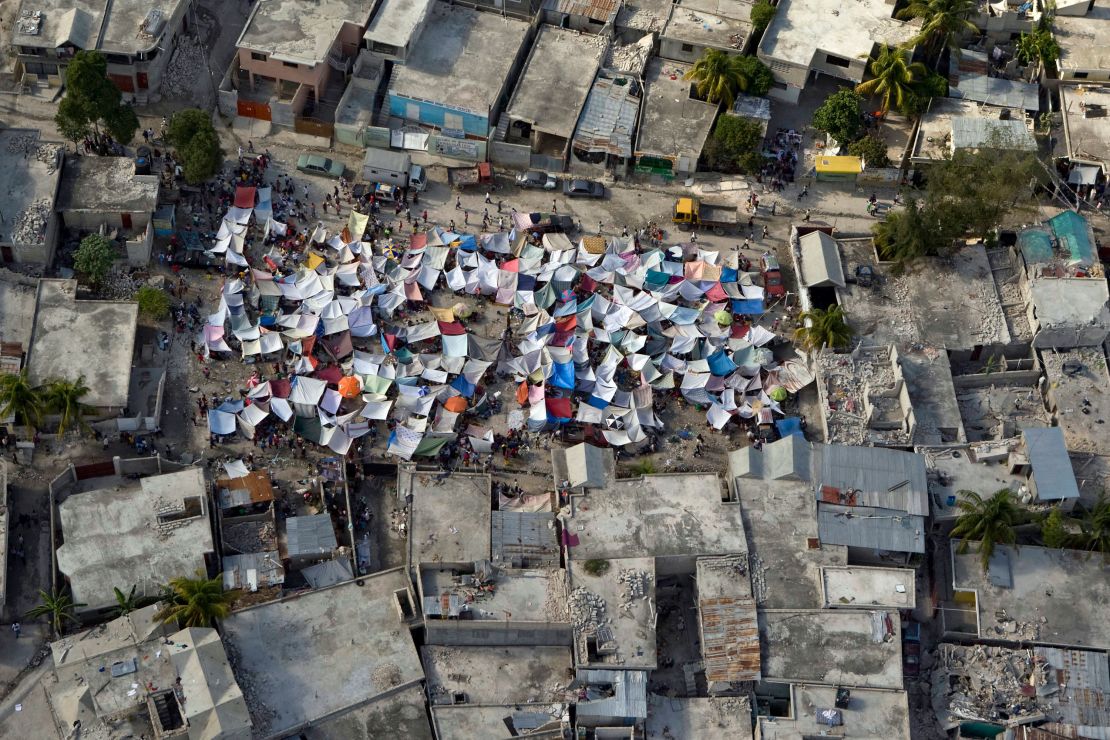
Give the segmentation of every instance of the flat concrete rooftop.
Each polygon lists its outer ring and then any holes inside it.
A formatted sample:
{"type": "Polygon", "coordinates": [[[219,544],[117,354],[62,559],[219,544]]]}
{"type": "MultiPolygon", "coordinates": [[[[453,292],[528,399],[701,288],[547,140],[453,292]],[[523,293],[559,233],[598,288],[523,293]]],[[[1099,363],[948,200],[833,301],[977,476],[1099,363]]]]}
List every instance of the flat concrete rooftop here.
{"type": "Polygon", "coordinates": [[[1110,294],[1105,276],[1085,278],[1080,277],[1042,278],[1030,280],[1030,299],[1036,314],[1036,320],[1041,330],[1058,330],[1054,334],[1067,332],[1074,329],[1078,335],[1089,327],[1093,330],[1102,326],[1102,337],[1110,325],[1110,308],[1108,302],[1110,294]]]}
{"type": "MultiPolygon", "coordinates": [[[[223,621],[224,642],[248,704],[256,732],[264,737],[279,736],[419,682],[423,677],[421,661],[393,596],[373,598],[355,582],[348,583],[237,611],[223,621]]],[[[401,571],[389,571],[385,577],[387,588],[405,582],[401,571]]],[[[370,586],[379,576],[370,576],[363,579],[370,586]]]]}
{"type": "Polygon", "coordinates": [[[186,0],[124,0],[120,2],[114,0],[106,5],[107,11],[98,48],[106,52],[135,53],[152,49],[159,45],[165,29],[156,37],[139,30],[152,10],[160,10],[167,25],[176,16],[186,0]]]}
{"type": "Polygon", "coordinates": [[[934,520],[954,520],[961,512],[957,505],[960,498],[959,491],[964,490],[974,491],[987,496],[1003,488],[1018,491],[1023,482],[1022,476],[1009,474],[1008,451],[1012,445],[1007,442],[983,442],[977,445],[953,449],[922,450],[927,466],[930,471],[929,482],[931,513],[934,520]],[[978,459],[979,451],[990,459],[978,459]],[[998,451],[991,455],[992,450],[998,451]]]}
{"type": "Polygon", "coordinates": [[[168,25],[186,0],[116,0],[106,3],[95,0],[22,0],[19,12],[42,11],[43,19],[38,33],[32,34],[19,33],[18,27],[12,37],[13,45],[54,48],[69,44],[84,50],[99,49],[106,52],[133,54],[150,50],[159,44],[164,35],[166,26],[156,37],[146,33],[142,26],[150,11],[156,9],[160,11],[168,25]]]}
{"type": "Polygon", "coordinates": [[[1082,85],[1080,89],[1071,85],[1060,85],[1061,109],[1064,113],[1064,126],[1067,155],[1074,160],[1110,166],[1110,128],[1106,124],[1105,110],[1110,109],[1110,83],[1102,87],[1082,85]]]}
{"type": "Polygon", "coordinates": [[[29,279],[25,281],[0,280],[0,341],[20,343],[25,352],[29,345],[32,330],[36,300],[37,282],[29,279]]]}
{"type": "Polygon", "coordinates": [[[753,737],[750,704],[746,697],[670,697],[648,693],[648,715],[646,724],[647,738],[727,738],[731,740],[749,740],[753,737]]]}
{"type": "Polygon", "coordinates": [[[570,514],[563,520],[566,531],[580,541],[570,549],[573,559],[656,557],[740,553],[747,551],[740,508],[737,504],[721,501],[723,483],[714,473],[648,475],[640,478],[616,480],[603,489],[591,490],[589,494],[571,496],[570,514]]]}
{"type": "Polygon", "coordinates": [[[121,212],[142,212],[153,211],[157,205],[159,188],[157,176],[136,176],[134,160],[127,157],[94,157],[82,156],[67,160],[61,180],[55,208],[60,212],[73,211],[90,211],[116,216],[121,212]]]}
{"type": "Polygon", "coordinates": [[[518,570],[497,572],[493,579],[494,590],[490,591],[480,591],[472,586],[459,584],[459,574],[452,570],[423,568],[420,572],[424,597],[439,599],[445,592],[458,594],[467,607],[471,619],[475,621],[503,621],[566,622],[565,614],[550,613],[549,604],[561,600],[564,589],[560,582],[565,578],[562,570],[518,570]]]}
{"type": "Polygon", "coordinates": [[[90,392],[83,398],[83,403],[94,408],[125,408],[128,404],[128,393],[138,316],[138,304],[133,302],[76,300],[77,280],[42,279],[39,284],[36,309],[27,361],[28,373],[33,383],[40,384],[54,377],[76,380],[83,375],[90,392]]]}
{"type": "Polygon", "coordinates": [[[531,123],[536,130],[566,139],[571,137],[580,112],[592,85],[605,45],[605,38],[544,25],[540,29],[507,110],[510,118],[531,123]]]}
{"type": "Polygon", "coordinates": [[[900,621],[897,612],[842,610],[764,610],[759,613],[760,630],[762,642],[762,673],[764,681],[872,688],[901,689],[903,683],[901,653],[900,621]]]}
{"type": "Polygon", "coordinates": [[[268,54],[276,59],[312,66],[325,61],[344,24],[348,23],[360,27],[366,26],[374,4],[361,0],[315,0],[309,3],[298,0],[266,0],[256,4],[239,37],[236,46],[268,54]]]}
{"type": "Polygon", "coordinates": [[[527,33],[528,23],[493,13],[477,11],[441,2],[435,2],[419,40],[403,66],[396,66],[388,89],[390,93],[415,99],[428,100],[486,115],[497,100],[527,33]]]}
{"type": "Polygon", "coordinates": [[[1084,16],[1072,16],[1057,14],[1053,17],[1053,34],[1060,46],[1060,56],[1057,62],[1060,69],[1065,71],[1110,70],[1110,6],[1102,4],[1093,6],[1084,16]]]}
{"type": "MultiPolygon", "coordinates": [[[[480,738],[516,737],[520,734],[515,722],[522,719],[528,729],[543,721],[543,726],[558,728],[563,717],[568,715],[568,705],[559,703],[543,704],[518,704],[509,705],[475,705],[433,706],[431,710],[438,740],[473,740],[480,738]],[[516,732],[510,736],[507,724],[511,721],[516,732]]],[[[552,736],[543,734],[544,740],[552,736]]]]}
{"type": "Polygon", "coordinates": [[[1101,348],[1081,348],[1060,352],[1044,351],[1040,354],[1047,382],[1045,391],[1055,411],[1055,423],[1061,427],[1069,451],[1110,455],[1110,373],[1107,369],[1106,355],[1101,348]],[[1065,364],[1070,372],[1064,372],[1065,364]]]}
{"type": "MultiPolygon", "coordinates": [[[[850,702],[846,709],[841,710],[843,725],[834,729],[838,736],[858,738],[912,738],[907,692],[899,690],[893,691],[852,688],[850,702]]],[[[758,729],[762,740],[795,740],[826,735],[830,729],[828,725],[817,722],[816,710],[835,708],[837,688],[827,686],[795,685],[790,688],[791,713],[789,717],[758,717],[758,729]]]]}
{"type": "Polygon", "coordinates": [[[1007,639],[1007,632],[995,630],[998,615],[1004,612],[1006,619],[1017,623],[1017,634],[1033,643],[1110,650],[1110,620],[1105,619],[1110,610],[1110,566],[1102,558],[1079,551],[1023,546],[1018,551],[1008,546],[997,546],[990,570],[984,574],[974,542],[965,554],[955,553],[957,542],[952,542],[953,587],[958,590],[975,590],[977,599],[981,638],[1007,639]],[[1011,586],[993,585],[993,581],[1011,586]]]}
{"type": "Polygon", "coordinates": [[[44,241],[42,233],[30,236],[34,229],[20,228],[20,221],[32,212],[43,211],[48,214],[52,212],[62,168],[60,164],[56,166],[50,161],[41,161],[36,154],[44,147],[44,154],[60,150],[60,145],[41,141],[39,130],[10,128],[0,131],[0,197],[3,201],[2,209],[4,217],[0,222],[0,244],[24,243],[29,244],[40,244],[44,241]],[[32,207],[45,202],[45,208],[32,207]]]}
{"type": "Polygon", "coordinates": [[[558,702],[564,700],[564,692],[572,677],[573,657],[569,647],[548,647],[440,646],[428,645],[420,649],[429,695],[433,704],[451,704],[454,692],[466,693],[468,704],[508,704],[558,702]]]}
{"type": "Polygon", "coordinates": [[[490,479],[488,475],[456,473],[441,481],[437,481],[437,475],[408,468],[398,468],[398,490],[401,497],[411,496],[409,531],[409,552],[411,565],[443,563],[469,563],[490,558],[491,519],[490,479]]]}
{"type": "Polygon", "coordinates": [[[897,46],[912,37],[917,29],[892,18],[894,6],[882,0],[861,0],[851,3],[843,3],[837,0],[783,0],[760,42],[759,50],[762,55],[803,67],[809,67],[817,54],[832,54],[851,61],[868,58],[875,43],[897,46]]]}
{"type": "Polygon", "coordinates": [[[585,571],[583,561],[571,561],[569,568],[571,595],[571,618],[575,625],[576,655],[576,667],[653,670],[657,666],[656,613],[656,576],[654,560],[647,557],[609,560],[607,571],[597,576],[585,571]],[[611,654],[599,655],[591,660],[586,649],[586,634],[592,635],[599,623],[611,633],[613,650],[611,654]],[[630,591],[621,580],[629,573],[646,574],[643,597],[625,598],[630,591]],[[600,610],[590,607],[598,600],[604,604],[600,610]]]}
{"type": "Polygon", "coordinates": [[[912,609],[916,606],[915,571],[911,569],[855,566],[821,567],[824,606],[828,608],[873,608],[912,609]]]}
{"type": "Polygon", "coordinates": [[[645,91],[639,130],[634,150],[636,156],[688,157],[695,161],[700,154],[717,114],[717,106],[690,97],[691,82],[682,78],[692,66],[655,58],[648,63],[644,76],[645,91]]]}
{"type": "Polygon", "coordinates": [[[666,38],[676,39],[687,43],[725,49],[742,50],[753,28],[749,20],[753,3],[743,0],[694,0],[674,5],[662,34],[666,38]]]}
{"type": "Polygon", "coordinates": [[[420,25],[435,4],[435,0],[381,0],[363,38],[372,43],[377,42],[399,47],[403,47],[413,40],[413,36],[419,29],[420,25]]]}
{"type": "Polygon", "coordinates": [[[301,731],[307,740],[378,740],[383,737],[400,738],[407,740],[434,740],[427,712],[426,699],[422,685],[413,685],[366,705],[315,724],[301,731]]]}

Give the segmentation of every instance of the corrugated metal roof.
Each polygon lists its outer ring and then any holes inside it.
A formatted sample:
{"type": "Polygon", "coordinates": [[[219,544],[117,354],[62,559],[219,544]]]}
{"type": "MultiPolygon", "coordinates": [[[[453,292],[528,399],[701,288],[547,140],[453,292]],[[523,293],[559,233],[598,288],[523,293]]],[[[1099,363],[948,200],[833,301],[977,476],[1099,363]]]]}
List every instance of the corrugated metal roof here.
{"type": "Polygon", "coordinates": [[[354,576],[350,562],[346,557],[336,559],[328,560],[302,569],[301,573],[312,588],[323,588],[354,579],[354,576]]]}
{"type": "Polygon", "coordinates": [[[603,699],[591,701],[580,701],[576,704],[578,717],[605,717],[647,719],[647,672],[630,670],[580,670],[577,675],[578,681],[584,681],[588,684],[607,684],[612,686],[613,696],[603,699]]]}
{"type": "Polygon", "coordinates": [[[1021,431],[1026,452],[1032,471],[1038,499],[1042,501],[1072,499],[1078,499],[1080,494],[1066,446],[1062,429],[1058,427],[1028,428],[1021,431]]]}
{"type": "Polygon", "coordinates": [[[1011,119],[1003,120],[988,118],[964,116],[951,118],[952,149],[976,149],[986,147],[995,147],[1012,150],[1036,151],[1036,143],[1025,121],[1011,119]]]}
{"type": "Polygon", "coordinates": [[[637,88],[629,77],[613,79],[600,79],[596,81],[589,93],[573,137],[573,146],[591,152],[602,152],[621,157],[632,157],[632,136],[637,120],[640,98],[632,93],[637,88]]]}
{"type": "Polygon", "coordinates": [[[699,600],[699,609],[703,642],[702,647],[707,681],[758,681],[761,676],[760,640],[754,598],[748,597],[719,597],[699,600]]]}
{"type": "Polygon", "coordinates": [[[838,242],[831,236],[822,231],[814,231],[801,237],[800,242],[800,251],[802,282],[806,287],[829,286],[844,287],[846,283],[841,260],[838,242]]]}
{"type": "Polygon", "coordinates": [[[231,479],[218,479],[216,483],[220,508],[223,509],[270,501],[274,499],[270,476],[264,471],[251,471],[247,476],[231,479]]]}
{"type": "Polygon", "coordinates": [[[814,467],[818,472],[817,484],[818,500],[832,500],[823,495],[829,489],[836,489],[842,496],[842,504],[852,500],[853,505],[876,507],[922,516],[929,515],[928,490],[925,461],[921,455],[887,448],[843,445],[819,445],[814,449],[819,461],[814,467]]]}
{"type": "Polygon", "coordinates": [[[1110,725],[1110,667],[1106,653],[1045,647],[1035,647],[1034,654],[1045,660],[1050,667],[1049,676],[1049,687],[1054,680],[1059,692],[1055,694],[1054,708],[1059,714],[1058,719],[1065,723],[1083,727],[1102,728],[1104,732],[1110,725]]]}
{"type": "Polygon", "coordinates": [[[337,550],[337,543],[330,515],[323,513],[314,515],[291,517],[286,519],[287,545],[287,553],[289,557],[320,555],[327,555],[337,550]]]}
{"type": "Polygon", "coordinates": [[[1038,85],[1029,83],[962,71],[957,86],[950,88],[950,97],[965,99],[1003,108],[1009,108],[1021,111],[1037,111],[1040,106],[1038,85]]]}
{"type": "Polygon", "coordinates": [[[256,582],[259,587],[268,587],[282,585],[284,581],[284,570],[277,551],[232,555],[225,555],[222,561],[224,590],[249,589],[248,570],[256,570],[256,582]]]}
{"type": "Polygon", "coordinates": [[[493,562],[519,568],[530,567],[558,566],[559,561],[559,550],[553,526],[554,516],[551,512],[498,511],[492,512],[491,542],[493,562]]]}
{"type": "Polygon", "coordinates": [[[818,503],[818,534],[822,543],[896,552],[924,553],[925,519],[921,516],[914,516],[895,511],[865,507],[851,507],[832,504],[818,503]]]}
{"type": "Polygon", "coordinates": [[[610,22],[615,18],[620,4],[619,0],[544,0],[543,10],[573,16],[580,16],[604,22],[610,22]]]}

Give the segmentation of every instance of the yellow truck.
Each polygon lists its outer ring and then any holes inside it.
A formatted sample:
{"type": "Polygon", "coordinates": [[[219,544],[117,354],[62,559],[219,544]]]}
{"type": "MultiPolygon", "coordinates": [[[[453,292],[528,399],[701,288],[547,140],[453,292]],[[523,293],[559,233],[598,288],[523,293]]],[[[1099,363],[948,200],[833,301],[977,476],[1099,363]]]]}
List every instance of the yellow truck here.
{"type": "Polygon", "coordinates": [[[710,229],[716,234],[724,234],[733,231],[737,226],[739,220],[738,215],[738,207],[720,204],[709,204],[692,197],[681,197],[676,200],[673,211],[672,220],[679,230],[684,231],[700,229],[710,229]]]}

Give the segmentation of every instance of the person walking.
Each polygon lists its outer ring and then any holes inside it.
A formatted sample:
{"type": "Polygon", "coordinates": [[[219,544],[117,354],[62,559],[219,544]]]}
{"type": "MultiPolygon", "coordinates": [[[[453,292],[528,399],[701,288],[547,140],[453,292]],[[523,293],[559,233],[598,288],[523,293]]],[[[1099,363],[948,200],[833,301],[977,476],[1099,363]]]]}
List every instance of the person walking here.
{"type": "Polygon", "coordinates": [[[553,199],[552,204],[552,212],[553,214],[557,214],[557,204],[556,199],[553,199]]]}
{"type": "Polygon", "coordinates": [[[462,210],[461,197],[462,196],[456,196],[455,210],[462,210]]]}
{"type": "Polygon", "coordinates": [[[803,220],[805,222],[809,222],[811,213],[810,214],[810,209],[806,209],[804,213],[804,217],[803,220]]]}
{"type": "Polygon", "coordinates": [[[492,204],[492,200],[490,192],[487,191],[485,195],[485,201],[483,201],[487,204],[492,204]]]}

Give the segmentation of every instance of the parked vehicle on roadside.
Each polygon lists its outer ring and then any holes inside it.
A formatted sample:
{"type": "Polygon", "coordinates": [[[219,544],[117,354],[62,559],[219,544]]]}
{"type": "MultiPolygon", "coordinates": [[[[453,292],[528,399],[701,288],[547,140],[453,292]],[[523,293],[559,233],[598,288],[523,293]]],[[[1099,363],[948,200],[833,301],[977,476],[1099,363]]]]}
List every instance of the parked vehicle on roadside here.
{"type": "Polygon", "coordinates": [[[297,170],[309,174],[338,179],[344,175],[345,169],[344,164],[322,156],[306,154],[299,157],[296,165],[297,170]]]}
{"type": "Polygon", "coordinates": [[[516,181],[519,186],[523,188],[533,189],[554,190],[558,184],[558,179],[550,174],[536,170],[529,170],[517,176],[516,181]]]}
{"type": "Polygon", "coordinates": [[[603,198],[605,195],[605,186],[599,182],[582,179],[570,179],[563,182],[563,194],[567,197],[576,197],[603,198]]]}

